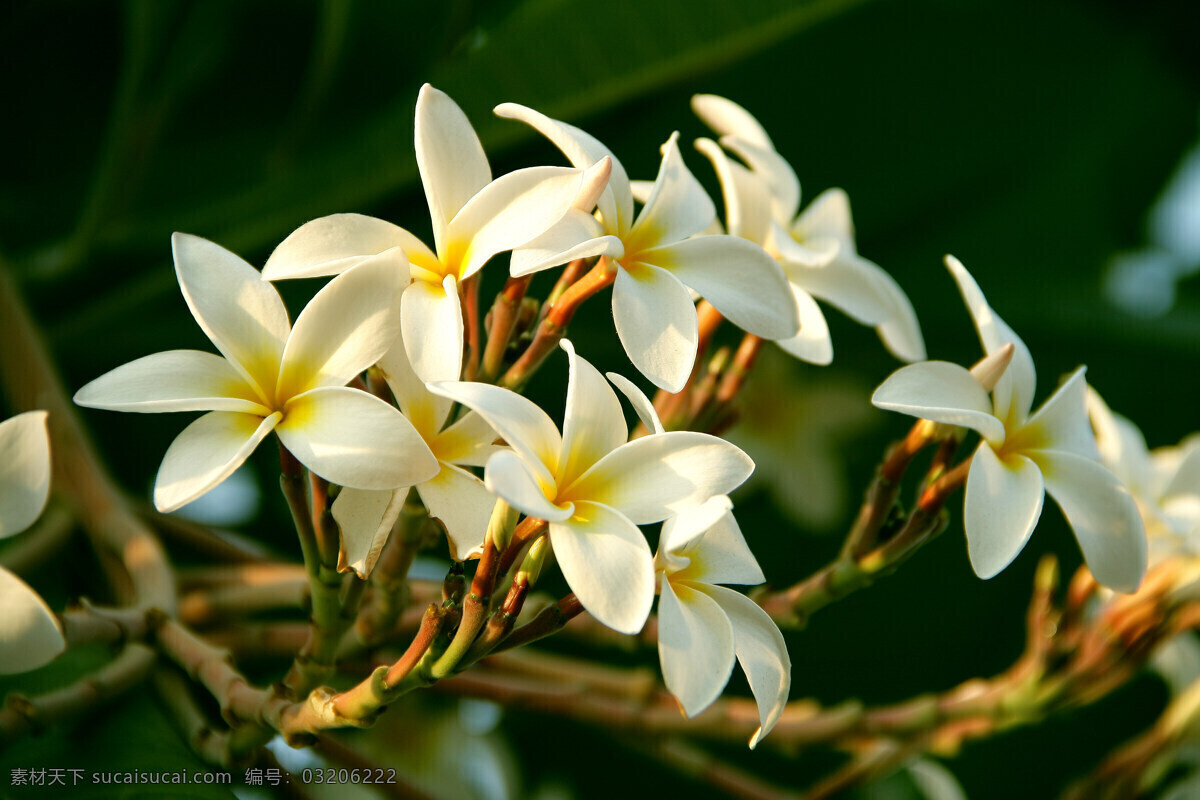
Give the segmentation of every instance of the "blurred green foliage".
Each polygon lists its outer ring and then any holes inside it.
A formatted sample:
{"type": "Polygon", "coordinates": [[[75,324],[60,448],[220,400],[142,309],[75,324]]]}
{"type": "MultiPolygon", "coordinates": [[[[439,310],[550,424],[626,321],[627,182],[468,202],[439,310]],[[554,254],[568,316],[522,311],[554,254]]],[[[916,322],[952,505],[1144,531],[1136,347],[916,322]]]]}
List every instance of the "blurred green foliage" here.
{"type": "MultiPolygon", "coordinates": [[[[412,111],[417,89],[426,80],[451,94],[473,120],[497,171],[561,158],[522,126],[491,117],[494,104],[514,100],[581,125],[608,144],[636,178],[653,178],[660,144],[676,128],[686,140],[707,133],[688,111],[688,96],[701,91],[727,95],[755,113],[796,168],[809,198],[828,186],[845,186],[854,202],[861,252],[890,270],[914,301],[932,357],[970,363],[978,352],[973,330],[939,258],[952,251],[972,269],[992,304],[1029,343],[1047,396],[1058,376],[1082,362],[1112,407],[1139,422],[1151,445],[1167,444],[1198,428],[1195,387],[1200,351],[1200,296],[1193,278],[1165,317],[1133,319],[1105,302],[1099,287],[1110,256],[1144,243],[1145,213],[1196,134],[1200,59],[1193,45],[1200,14],[1193,2],[1158,3],[1148,10],[1115,0],[1022,2],[931,0],[711,0],[441,2],[74,2],[25,0],[0,8],[7,155],[0,180],[0,251],[15,264],[72,388],[138,355],[176,347],[209,348],[178,295],[169,258],[169,234],[177,229],[211,238],[259,265],[280,238],[309,218],[349,210],[381,215],[423,235],[429,227],[412,153],[412,111]]],[[[958,523],[891,579],[820,614],[806,631],[791,636],[795,696],[888,702],[1003,669],[1021,649],[1021,619],[1037,554],[1054,549],[1072,566],[1080,557],[1055,509],[1048,508],[1034,542],[1008,572],[985,584],[971,575],[958,523]]],[[[950,764],[973,798],[1047,797],[1157,715],[1163,691],[1148,678],[1093,709],[970,747],[950,764]]],[[[535,717],[511,715],[505,722],[530,784],[558,778],[584,799],[630,794],[628,761],[646,788],[685,785],[603,736],[535,717]]],[[[112,767],[168,769],[191,758],[146,697],[138,696],[121,715],[92,721],[9,754],[0,767],[44,765],[82,751],[112,767]]],[[[144,492],[181,418],[90,413],[85,416],[117,474],[134,492],[144,492]]],[[[836,553],[836,539],[809,537],[756,496],[739,516],[772,581],[793,581],[836,553]]],[[[875,385],[895,366],[872,336],[831,312],[836,364],[824,370],[795,364],[798,384],[816,387],[833,378],[875,385]]],[[[602,301],[582,313],[573,335],[598,366],[628,373],[602,301]]],[[[881,423],[845,447],[853,498],[885,445],[906,423],[879,415],[881,423]]],[[[801,787],[832,760],[816,754],[792,763],[771,754],[722,753],[787,785],[801,787]]],[[[291,546],[280,503],[273,501],[250,532],[283,550],[291,546]]],[[[534,393],[559,395],[561,365],[551,365],[534,393]]],[[[685,149],[690,166],[717,195],[705,162],[685,149]]],[[[285,287],[294,302],[312,285],[285,287]]],[[[257,461],[264,476],[271,472],[269,452],[257,461]]]]}

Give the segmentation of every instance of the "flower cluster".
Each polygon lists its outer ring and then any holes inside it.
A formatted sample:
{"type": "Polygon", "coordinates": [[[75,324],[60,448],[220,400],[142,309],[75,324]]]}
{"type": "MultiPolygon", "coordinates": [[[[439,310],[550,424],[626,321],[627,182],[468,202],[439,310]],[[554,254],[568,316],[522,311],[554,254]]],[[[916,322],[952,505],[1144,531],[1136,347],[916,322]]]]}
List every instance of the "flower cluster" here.
{"type": "MultiPolygon", "coordinates": [[[[325,484],[335,535],[336,569],[369,581],[406,503],[439,520],[455,562],[477,559],[475,603],[490,612],[492,584],[515,570],[514,592],[536,579],[550,553],[579,604],[601,623],[626,635],[642,631],[658,598],[658,644],[664,682],[689,717],[711,705],[740,661],[757,701],[760,725],[751,747],[779,721],[790,690],[790,660],[782,634],[762,606],[722,584],[755,585],[766,580],[733,516],[729,496],[755,469],[743,451],[711,433],[665,429],[655,405],[630,379],[597,370],[558,329],[555,340],[567,354],[569,373],[561,427],[539,406],[479,365],[479,272],[498,254],[510,252],[506,288],[485,325],[489,349],[502,362],[534,351],[540,324],[590,264],[592,281],[573,303],[611,285],[615,333],[634,368],[666,395],[690,388],[703,342],[697,305],[811,363],[828,364],[834,353],[818,298],[877,330],[886,348],[903,361],[922,361],[926,350],[912,305],[889,274],[857,252],[847,197],[840,189],[826,191],[799,216],[800,182],[757,121],[736,103],[709,95],[695,97],[694,110],[720,137],[695,143],[714,168],[726,201],[724,220],[683,159],[677,133],[666,139],[654,183],[632,181],[615,155],[584,131],[515,103],[497,106],[496,114],[531,126],[561,150],[571,167],[537,166],[493,178],[485,152],[465,115],[448,96],[426,85],[417,99],[414,148],[434,231],[432,248],[397,224],[356,214],[336,214],[304,223],[273,251],[261,271],[211,241],[178,233],[173,240],[176,274],[188,308],[221,355],[182,350],[153,354],[115,369],[78,390],[79,405],[120,411],[205,411],[169,447],[157,477],[153,498],[160,511],[177,510],[222,482],[273,432],[284,454],[325,484]],[[533,275],[569,263],[540,318],[522,318],[516,310],[533,275]],[[292,323],[271,280],[333,276],[292,323]],[[639,526],[661,524],[656,556],[639,526]],[[641,423],[631,434],[616,387],[641,423]],[[520,537],[507,509],[526,515],[520,537]]],[[[971,562],[982,578],[997,574],[1021,551],[1039,517],[1046,490],[1061,504],[1099,581],[1127,591],[1139,585],[1147,557],[1138,506],[1100,457],[1085,411],[1082,368],[1033,414],[1034,368],[1024,344],[991,310],[965,268],[950,262],[988,356],[974,372],[942,361],[911,364],[891,376],[874,395],[875,405],[980,433],[966,486],[966,529],[971,562]]],[[[486,651],[480,618],[464,611],[452,644],[429,674],[439,677],[486,651]]]]}

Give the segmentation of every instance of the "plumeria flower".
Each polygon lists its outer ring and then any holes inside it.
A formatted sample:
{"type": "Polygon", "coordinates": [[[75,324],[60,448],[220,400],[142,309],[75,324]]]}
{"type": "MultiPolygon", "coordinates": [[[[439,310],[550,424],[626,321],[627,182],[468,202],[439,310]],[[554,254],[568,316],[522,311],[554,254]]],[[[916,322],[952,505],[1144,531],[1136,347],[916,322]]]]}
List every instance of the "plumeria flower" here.
{"type": "Polygon", "coordinates": [[[549,538],[563,575],[583,606],[600,622],[622,633],[637,633],[647,620],[654,594],[654,567],[648,544],[637,525],[658,522],[735,488],[749,476],[754,465],[742,451],[717,437],[694,432],[662,432],[648,399],[627,380],[613,378],[619,389],[633,393],[631,401],[653,434],[631,441],[618,398],[599,372],[563,340],[570,364],[564,425],[561,433],[549,416],[531,401],[504,388],[479,383],[459,382],[435,384],[431,389],[476,411],[512,446],[489,457],[484,480],[492,492],[523,513],[549,522],[549,538]]]}
{"type": "Polygon", "coordinates": [[[337,214],[310,221],[289,235],[269,257],[262,274],[269,280],[333,275],[395,246],[403,250],[411,267],[404,271],[404,283],[411,281],[402,296],[404,343],[414,370],[426,381],[457,380],[460,376],[464,337],[459,290],[462,282],[479,271],[494,255],[526,243],[557,222],[580,196],[594,198],[606,173],[601,168],[586,176],[574,168],[540,167],[517,170],[494,180],[482,145],[462,110],[447,95],[426,84],[420,91],[416,107],[415,132],[416,158],[433,223],[434,245],[433,251],[411,233],[389,222],[357,214],[337,214]]]}
{"type": "Polygon", "coordinates": [[[1147,532],[1151,563],[1177,553],[1200,554],[1200,437],[1193,435],[1176,446],[1148,449],[1142,433],[1132,421],[1111,411],[1097,392],[1089,387],[1087,395],[1087,407],[1102,461],[1127,488],[1136,502],[1147,532]]]}
{"type": "Polygon", "coordinates": [[[209,411],[181,432],[167,451],[157,476],[153,501],[162,512],[172,511],[206,493],[230,475],[272,430],[303,465],[329,482],[354,488],[379,490],[411,485],[435,476],[439,466],[420,436],[396,408],[365,392],[344,386],[386,352],[400,331],[398,301],[405,261],[403,252],[396,247],[347,271],[316,294],[292,326],[280,295],[253,267],[232,253],[202,238],[176,233],[172,240],[177,279],[194,318],[225,358],[199,351],[177,350],[153,354],[122,366],[83,386],[74,402],[87,407],[136,412],[209,411]]]}
{"type": "Polygon", "coordinates": [[[708,139],[697,140],[697,147],[713,164],[724,193],[728,233],[760,244],[781,263],[798,307],[800,334],[778,343],[790,354],[815,364],[830,364],[834,353],[826,321],[814,297],[836,306],[862,324],[874,326],[885,346],[897,357],[908,362],[925,359],[925,346],[912,305],[891,275],[857,253],[848,197],[842,189],[830,189],[818,196],[799,217],[800,185],[792,167],[780,156],[760,123],[741,106],[716,95],[695,95],[691,103],[697,115],[720,135],[720,144],[740,157],[750,169],[728,158],[720,146],[708,139]]]}
{"type": "Polygon", "coordinates": [[[735,658],[742,665],[759,708],[760,726],[749,741],[752,749],[774,727],[786,705],[790,688],[791,663],[782,634],[766,612],[748,597],[718,584],[757,585],[766,580],[730,511],[729,498],[721,496],[665,521],[654,566],[660,578],[659,625],[659,656],[666,687],[676,696],[688,718],[700,713],[716,699],[730,678],[735,658]]]}
{"type": "MultiPolygon", "coordinates": [[[[402,341],[398,340],[378,363],[401,409],[437,460],[440,469],[435,475],[413,487],[431,516],[441,520],[446,530],[452,558],[463,560],[477,553],[482,544],[495,499],[480,479],[463,467],[482,466],[497,448],[492,445],[497,435],[483,418],[472,412],[446,427],[454,403],[444,397],[431,393],[413,370],[402,341]]],[[[365,578],[371,570],[402,508],[408,493],[408,487],[391,491],[344,489],[335,500],[332,510],[341,531],[343,544],[341,568],[349,567],[365,578]]]]}
{"type": "Polygon", "coordinates": [[[1041,514],[1045,491],[1057,501],[1075,534],[1087,564],[1099,582],[1119,591],[1132,592],[1139,586],[1147,564],[1146,536],[1135,502],[1113,473],[1099,463],[1100,455],[1086,415],[1084,367],[1078,368],[1034,414],[1030,414],[1035,388],[1035,368],[1026,346],[988,305],[976,282],[954,257],[946,260],[970,311],[985,351],[991,356],[1011,344],[1011,361],[990,395],[972,374],[958,365],[935,361],[906,366],[890,376],[871,398],[875,406],[934,421],[973,429],[984,438],[973,455],[966,484],[964,516],[970,561],[979,577],[990,578],[1006,567],[1023,549],[1041,514]]]}
{"type": "Polygon", "coordinates": [[[732,236],[693,236],[706,231],[716,218],[713,203],[683,162],[674,133],[662,148],[663,157],[657,179],[641,213],[634,217],[634,198],[626,171],[605,147],[585,132],[514,103],[497,106],[496,114],[526,122],[553,142],[576,167],[586,168],[609,157],[613,168],[606,188],[599,198],[596,217],[577,209],[542,236],[514,252],[510,268],[512,276],[526,275],[580,258],[603,256],[616,268],[612,305],[617,335],[634,366],[657,386],[671,392],[680,392],[691,372],[698,348],[698,321],[690,287],[736,324],[755,335],[776,339],[794,336],[798,329],[796,309],[780,267],[756,244],[732,236]]]}
{"type": "MultiPolygon", "coordinates": [[[[0,539],[15,535],[29,527],[40,515],[48,499],[51,473],[46,411],[30,411],[0,422],[0,539]]],[[[66,646],[58,620],[42,598],[14,573],[0,566],[0,661],[0,674],[13,674],[31,670],[48,663],[64,651],[66,646]]]]}

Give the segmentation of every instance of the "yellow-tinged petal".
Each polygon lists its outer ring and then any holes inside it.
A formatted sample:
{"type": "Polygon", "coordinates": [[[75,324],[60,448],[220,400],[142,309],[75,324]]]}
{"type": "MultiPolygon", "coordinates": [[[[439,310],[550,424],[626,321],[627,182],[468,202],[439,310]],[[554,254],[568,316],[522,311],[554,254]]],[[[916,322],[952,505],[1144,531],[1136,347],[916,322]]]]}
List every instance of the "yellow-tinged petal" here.
{"type": "Polygon", "coordinates": [[[572,485],[560,490],[559,498],[575,501],[594,501],[613,508],[638,525],[658,522],[708,500],[714,496],[727,494],[746,480],[753,470],[753,462],[743,451],[722,439],[703,433],[678,431],[643,437],[623,445],[605,456],[572,485]]]}
{"type": "Polygon", "coordinates": [[[502,450],[489,458],[485,472],[485,483],[490,492],[503,499],[514,508],[529,516],[549,521],[560,522],[568,519],[574,512],[574,506],[570,501],[557,501],[557,486],[544,473],[544,466],[531,462],[514,451],[502,450]]]}
{"type": "Polygon", "coordinates": [[[488,524],[495,501],[495,497],[480,479],[460,468],[444,463],[439,475],[415,487],[431,517],[439,520],[445,528],[452,558],[456,560],[465,560],[483,544],[488,524]]]}
{"type": "Polygon", "coordinates": [[[1056,392],[1048,399],[1019,431],[1013,434],[1015,446],[1020,446],[1022,451],[1049,450],[1069,452],[1096,461],[1101,459],[1094,434],[1088,420],[1086,395],[1085,366],[1074,371],[1056,392]]]}
{"type": "Polygon", "coordinates": [[[559,344],[567,352],[569,360],[569,378],[563,428],[563,443],[556,480],[562,485],[567,485],[606,455],[627,441],[628,434],[623,413],[617,396],[601,374],[586,360],[578,356],[569,340],[563,339],[559,344]]]}
{"type": "Polygon", "coordinates": [[[354,266],[328,283],[311,300],[297,319],[284,350],[276,392],[277,407],[295,395],[321,386],[342,386],[380,359],[400,334],[400,297],[407,271],[407,262],[400,248],[394,248],[354,266]]]}
{"type": "Polygon", "coordinates": [[[601,623],[622,633],[635,634],[644,626],[653,602],[655,581],[652,556],[643,534],[630,520],[616,510],[595,501],[575,504],[574,513],[567,521],[550,521],[549,532],[554,553],[564,577],[584,608],[601,623]]]}
{"type": "Polygon", "coordinates": [[[285,344],[291,329],[283,302],[272,285],[262,280],[261,274],[238,256],[206,239],[176,232],[172,238],[175,266],[182,293],[197,322],[214,344],[257,390],[263,404],[270,405],[274,397],[275,384],[285,344]]]}
{"type": "Polygon", "coordinates": [[[387,221],[359,214],[343,213],[318,218],[299,227],[279,244],[268,259],[262,271],[262,277],[267,280],[315,277],[337,275],[369,258],[395,247],[401,247],[411,262],[426,268],[437,267],[437,257],[411,233],[387,221]]]}
{"type": "Polygon", "coordinates": [[[716,217],[715,205],[684,163],[678,145],[678,132],[672,134],[662,148],[663,156],[653,190],[632,228],[622,239],[627,251],[632,253],[681,241],[705,230],[716,217]]]}
{"type": "Polygon", "coordinates": [[[66,644],[57,618],[41,597],[17,576],[6,569],[0,567],[0,623],[0,674],[15,674],[35,669],[51,661],[65,650],[66,644]]]}
{"type": "Polygon", "coordinates": [[[378,364],[402,412],[431,447],[449,414],[453,403],[448,399],[429,391],[425,384],[413,369],[402,337],[396,340],[388,351],[379,359],[378,364]]]}
{"type": "MultiPolygon", "coordinates": [[[[47,428],[48,412],[39,410],[22,413],[0,423],[0,538],[11,536],[28,528],[40,516],[48,498],[51,475],[50,446],[47,428]]],[[[0,608],[8,608],[1,603],[0,608]]]]}
{"type": "Polygon", "coordinates": [[[685,286],[667,270],[643,264],[634,264],[618,270],[613,290],[612,306],[616,331],[626,353],[636,368],[657,386],[670,392],[678,392],[683,388],[695,362],[698,340],[698,325],[694,303],[685,286]]]}
{"type": "Polygon", "coordinates": [[[760,717],[760,727],[750,739],[749,746],[753,749],[773,728],[786,708],[791,682],[791,662],[783,636],[774,622],[764,610],[748,597],[719,586],[691,584],[698,590],[716,601],[728,618],[732,628],[737,659],[745,672],[756,701],[760,717]]]}
{"type": "Polygon", "coordinates": [[[979,445],[972,459],[965,490],[964,521],[970,561],[977,575],[984,580],[993,577],[1010,564],[1023,549],[1040,517],[1045,494],[1042,473],[1033,461],[1023,455],[1012,455],[1002,459],[984,442],[979,445]]]}
{"type": "Polygon", "coordinates": [[[212,489],[235,471],[258,445],[276,426],[282,415],[277,412],[264,418],[251,414],[221,411],[213,411],[199,418],[186,427],[168,448],[158,472],[154,489],[154,503],[161,512],[174,511],[212,489]]]}
{"type": "Polygon", "coordinates": [[[499,436],[489,423],[474,411],[468,413],[429,442],[437,458],[444,463],[468,466],[484,466],[491,455],[503,448],[493,444],[499,436]]]}
{"type": "Polygon", "coordinates": [[[417,100],[415,118],[415,145],[416,157],[433,224],[436,247],[439,253],[444,253],[446,227],[463,206],[491,181],[491,170],[481,144],[467,117],[450,97],[426,83],[421,89],[417,100]]]}
{"type": "Polygon", "coordinates": [[[718,697],[730,678],[735,661],[734,633],[728,617],[717,603],[705,594],[686,584],[673,584],[667,575],[662,576],[659,606],[658,651],[665,686],[678,700],[686,716],[694,717],[706,708],[718,697]]]}
{"type": "Polygon", "coordinates": [[[226,359],[214,354],[189,350],[172,350],[149,355],[118,367],[90,382],[76,393],[73,402],[85,407],[144,413],[179,411],[232,411],[265,416],[271,413],[241,372],[226,359]]]}
{"type": "Polygon", "coordinates": [[[1029,455],[1041,469],[1047,490],[1061,508],[1079,543],[1088,567],[1099,582],[1120,592],[1135,592],[1140,584],[1147,568],[1147,541],[1142,519],[1135,502],[1129,492],[1109,470],[1095,461],[1072,452],[1040,451],[1029,455]]]}
{"type": "Polygon", "coordinates": [[[290,400],[284,408],[284,417],[276,429],[279,437],[296,458],[313,472],[333,483],[352,488],[382,490],[414,485],[437,474],[439,466],[425,442],[407,419],[394,407],[371,395],[355,389],[340,387],[326,387],[308,391],[290,400]]]}
{"type": "Polygon", "coordinates": [[[693,538],[683,546],[675,549],[676,554],[688,559],[688,566],[673,576],[678,580],[710,584],[725,584],[756,585],[766,581],[761,568],[749,548],[733,515],[726,506],[725,512],[704,530],[703,535],[693,538]]]}
{"type": "Polygon", "coordinates": [[[360,579],[367,579],[372,571],[396,521],[400,515],[408,493],[408,487],[394,490],[366,490],[343,488],[335,499],[331,510],[340,532],[340,545],[337,569],[340,573],[352,569],[360,579]]]}
{"type": "Polygon", "coordinates": [[[462,309],[455,277],[447,274],[439,283],[416,280],[405,289],[401,298],[401,337],[411,365],[416,375],[426,382],[455,381],[460,377],[464,342],[462,309]]]}

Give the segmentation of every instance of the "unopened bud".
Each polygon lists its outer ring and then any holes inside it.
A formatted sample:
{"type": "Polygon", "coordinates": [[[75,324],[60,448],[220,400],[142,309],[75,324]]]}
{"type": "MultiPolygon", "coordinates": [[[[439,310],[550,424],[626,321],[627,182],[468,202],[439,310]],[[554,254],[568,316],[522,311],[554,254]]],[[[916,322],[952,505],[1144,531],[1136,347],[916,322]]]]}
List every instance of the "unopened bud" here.
{"type": "Polygon", "coordinates": [[[1010,342],[989,354],[974,365],[969,372],[976,378],[986,391],[991,392],[998,382],[1011,362],[1016,347],[1010,342]]]}
{"type": "Polygon", "coordinates": [[[551,550],[549,536],[540,536],[531,546],[520,567],[519,572],[525,574],[530,587],[535,585],[545,564],[547,555],[551,550]]]}
{"type": "Polygon", "coordinates": [[[503,552],[510,542],[520,513],[501,499],[497,499],[493,508],[486,535],[486,540],[491,542],[492,547],[499,552],[503,552]]]}

